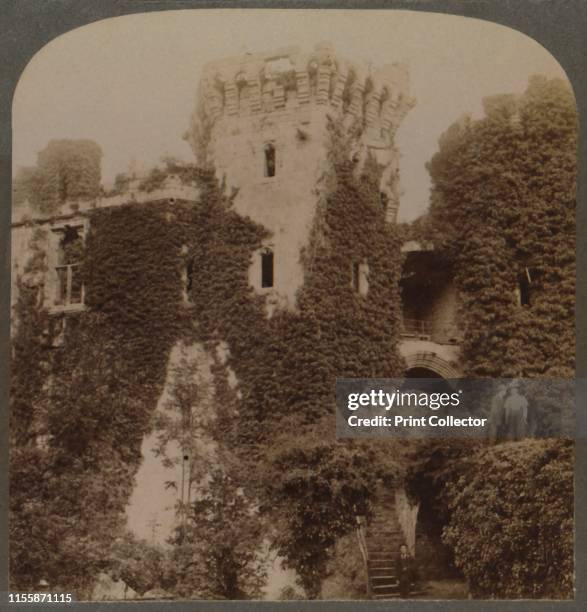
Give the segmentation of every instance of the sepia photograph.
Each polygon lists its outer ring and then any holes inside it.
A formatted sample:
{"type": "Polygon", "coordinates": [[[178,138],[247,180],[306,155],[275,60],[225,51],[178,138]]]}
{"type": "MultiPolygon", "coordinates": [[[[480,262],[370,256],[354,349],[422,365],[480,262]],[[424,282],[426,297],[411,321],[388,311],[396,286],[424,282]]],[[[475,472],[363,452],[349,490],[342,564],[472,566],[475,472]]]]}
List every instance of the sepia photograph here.
{"type": "Polygon", "coordinates": [[[53,38],[32,57],[18,81],[12,104],[12,200],[10,238],[9,597],[39,593],[48,603],[205,600],[571,600],[575,597],[574,436],[576,221],[578,114],[573,87],[557,58],[532,37],[489,20],[417,10],[227,9],[150,11],[98,20],[53,38]]]}

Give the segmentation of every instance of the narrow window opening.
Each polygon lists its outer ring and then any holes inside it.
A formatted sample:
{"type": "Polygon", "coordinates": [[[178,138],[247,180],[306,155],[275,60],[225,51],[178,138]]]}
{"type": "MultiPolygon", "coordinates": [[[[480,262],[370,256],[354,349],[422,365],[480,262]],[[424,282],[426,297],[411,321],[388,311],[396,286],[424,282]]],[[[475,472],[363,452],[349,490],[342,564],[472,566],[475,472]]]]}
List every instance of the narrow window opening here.
{"type": "Polygon", "coordinates": [[[369,265],[364,261],[362,262],[352,262],[351,267],[351,286],[355,292],[364,297],[367,295],[369,287],[369,265]]]}
{"type": "Polygon", "coordinates": [[[63,346],[65,342],[65,338],[67,322],[66,318],[63,315],[58,317],[52,317],[49,323],[48,336],[48,346],[52,348],[58,348],[63,346]]]}
{"type": "Polygon", "coordinates": [[[524,272],[518,275],[518,285],[516,289],[516,292],[519,306],[530,306],[531,304],[532,290],[531,292],[532,278],[532,274],[530,268],[525,268],[524,272]]]}
{"type": "Polygon", "coordinates": [[[270,143],[264,146],[265,166],[265,177],[271,177],[275,176],[276,166],[276,151],[274,145],[270,143]]]}
{"type": "Polygon", "coordinates": [[[387,214],[389,199],[388,195],[384,192],[380,192],[380,203],[384,214],[387,214]]]}
{"type": "Polygon", "coordinates": [[[57,256],[57,264],[55,268],[57,283],[55,298],[55,306],[69,306],[83,303],[83,287],[81,269],[81,263],[83,252],[83,240],[80,228],[67,225],[64,229],[57,232],[59,237],[57,256]]]}
{"type": "Polygon", "coordinates": [[[359,262],[352,262],[351,267],[351,285],[354,291],[359,292],[359,286],[360,266],[359,262]]]}
{"type": "Polygon", "coordinates": [[[184,279],[184,288],[183,295],[185,303],[192,303],[192,292],[194,280],[194,262],[193,258],[190,258],[186,261],[183,275],[184,279]]]}
{"type": "Polygon", "coordinates": [[[261,255],[261,288],[270,288],[274,286],[274,255],[271,250],[267,249],[261,255]]]}

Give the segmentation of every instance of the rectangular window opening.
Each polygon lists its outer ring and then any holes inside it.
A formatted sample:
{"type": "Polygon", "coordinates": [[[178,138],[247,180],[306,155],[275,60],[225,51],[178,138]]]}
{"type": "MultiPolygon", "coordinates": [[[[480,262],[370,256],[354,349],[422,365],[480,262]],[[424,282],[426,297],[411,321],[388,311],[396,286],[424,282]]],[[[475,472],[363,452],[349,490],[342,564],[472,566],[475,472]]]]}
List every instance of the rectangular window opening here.
{"type": "Polygon", "coordinates": [[[273,144],[270,143],[264,146],[265,168],[265,177],[274,177],[276,169],[276,153],[275,148],[273,144]]]}
{"type": "Polygon", "coordinates": [[[359,290],[360,266],[359,262],[352,262],[351,267],[351,286],[357,293],[359,290]]]}
{"type": "Polygon", "coordinates": [[[270,288],[274,286],[274,255],[272,251],[267,250],[261,254],[261,288],[270,288]]]}
{"type": "Polygon", "coordinates": [[[194,277],[194,262],[193,258],[189,258],[185,264],[184,272],[183,276],[184,284],[184,289],[183,294],[184,298],[184,302],[188,303],[192,303],[192,293],[194,277]]]}
{"type": "Polygon", "coordinates": [[[81,261],[83,256],[83,228],[66,225],[64,229],[54,230],[58,238],[56,263],[55,267],[56,285],[54,302],[56,306],[70,306],[83,304],[83,285],[81,261]]]}
{"type": "Polygon", "coordinates": [[[531,268],[525,268],[524,272],[518,275],[518,284],[516,294],[517,292],[518,302],[519,306],[530,306],[532,297],[532,284],[535,273],[531,268]]]}
{"type": "Polygon", "coordinates": [[[361,262],[354,261],[351,265],[351,287],[355,292],[364,297],[367,295],[369,287],[369,266],[365,261],[361,262]]]}

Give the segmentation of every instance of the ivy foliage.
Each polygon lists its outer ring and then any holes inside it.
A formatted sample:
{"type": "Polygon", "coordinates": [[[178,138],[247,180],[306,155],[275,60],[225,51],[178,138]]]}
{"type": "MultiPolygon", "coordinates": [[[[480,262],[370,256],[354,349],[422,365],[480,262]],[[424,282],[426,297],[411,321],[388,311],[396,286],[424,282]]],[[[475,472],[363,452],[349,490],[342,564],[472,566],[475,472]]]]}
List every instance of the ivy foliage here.
{"type": "MultiPolygon", "coordinates": [[[[572,91],[564,81],[533,77],[523,96],[500,95],[484,100],[485,116],[477,121],[465,118],[451,126],[440,139],[439,150],[428,165],[432,180],[432,197],[429,213],[404,230],[404,239],[433,244],[437,256],[454,271],[461,302],[460,325],[464,332],[460,361],[466,374],[472,377],[513,377],[570,378],[574,377],[575,223],[577,116],[572,91]]],[[[573,452],[571,442],[544,440],[502,444],[489,448],[478,442],[430,441],[412,446],[408,459],[408,489],[434,517],[457,566],[467,578],[475,597],[568,597],[572,594],[573,566],[573,452]]],[[[542,401],[553,405],[553,415],[560,414],[562,396],[554,380],[542,401]]],[[[544,431],[551,427],[547,411],[537,416],[544,431]]]]}
{"type": "MultiPolygon", "coordinates": [[[[288,566],[296,569],[309,596],[317,597],[331,550],[338,537],[352,529],[356,512],[367,513],[368,497],[391,454],[381,446],[379,455],[365,445],[337,442],[333,436],[334,405],[332,392],[336,376],[394,376],[405,369],[398,352],[400,244],[395,228],[385,223],[378,191],[379,169],[371,158],[360,172],[351,160],[352,136],[336,121],[329,124],[331,169],[319,186],[320,201],[309,243],[303,254],[305,277],[294,311],[279,311],[268,317],[263,296],[256,295],[248,283],[249,262],[268,234],[265,230],[237,213],[210,171],[168,162],[164,171],[200,188],[198,204],[163,201],[92,210],[83,264],[86,309],[66,331],[65,349],[47,350],[46,313],[36,305],[23,303],[22,311],[37,313],[39,320],[22,315],[15,342],[19,349],[13,366],[23,372],[37,350],[44,365],[37,367],[38,383],[28,387],[17,375],[12,397],[21,429],[32,438],[30,422],[41,422],[48,441],[45,469],[67,480],[103,487],[99,513],[91,496],[76,495],[77,507],[51,507],[48,515],[58,520],[85,515],[100,524],[78,522],[83,545],[98,552],[95,566],[80,567],[80,582],[89,583],[101,560],[106,564],[140,458],[140,444],[151,425],[153,412],[163,388],[170,351],[177,342],[200,343],[211,351],[222,343],[228,349],[225,362],[214,361],[215,392],[232,408],[219,414],[214,435],[238,451],[239,459],[231,461],[231,479],[257,500],[263,515],[280,526],[269,535],[288,566]],[[361,296],[352,285],[353,265],[364,262],[369,266],[369,291],[361,296]],[[235,412],[235,397],[226,384],[229,369],[237,376],[240,401],[235,412]],[[192,275],[188,289],[185,273],[189,262],[192,275]],[[35,418],[27,422],[25,416],[30,406],[35,418]]],[[[41,538],[38,545],[53,551],[49,558],[27,558],[28,547],[18,551],[13,576],[16,585],[29,585],[51,571],[52,580],[65,582],[71,570],[53,533],[41,538]]],[[[36,499],[35,489],[14,478],[15,500],[36,499]]],[[[28,511],[15,507],[15,531],[31,523],[28,511]]],[[[165,179],[160,171],[150,177],[152,189],[165,179]]]]}
{"type": "MultiPolygon", "coordinates": [[[[193,182],[199,185],[201,197],[199,204],[165,201],[93,210],[83,263],[86,311],[67,317],[63,348],[54,348],[53,317],[42,307],[43,275],[28,274],[18,298],[12,386],[11,542],[12,580],[15,588],[32,588],[41,577],[86,593],[100,568],[107,566],[115,539],[124,522],[124,509],[132,490],[134,475],[140,462],[140,445],[151,424],[152,413],[163,390],[170,351],[179,338],[190,341],[210,334],[199,331],[197,301],[185,305],[184,270],[187,256],[215,260],[206,266],[225,270],[224,280],[233,281],[250,293],[244,272],[261,231],[254,224],[235,215],[212,175],[189,167],[193,182]],[[199,251],[210,236],[212,222],[219,233],[209,251],[199,251]],[[30,526],[39,524],[39,533],[30,534],[30,526]]],[[[43,254],[34,252],[29,267],[42,270],[45,265],[43,254]]],[[[220,283],[218,300],[230,288],[220,283]]]]}
{"type": "Polygon", "coordinates": [[[429,218],[423,225],[429,230],[427,236],[447,260],[455,263],[455,278],[462,302],[461,325],[465,334],[462,350],[462,361],[467,374],[473,376],[517,377],[522,376],[572,377],[574,369],[575,223],[577,123],[575,102],[569,85],[561,80],[532,77],[522,97],[498,96],[484,100],[485,116],[477,121],[465,119],[453,125],[441,138],[439,151],[428,165],[432,180],[432,197],[429,218]]]}

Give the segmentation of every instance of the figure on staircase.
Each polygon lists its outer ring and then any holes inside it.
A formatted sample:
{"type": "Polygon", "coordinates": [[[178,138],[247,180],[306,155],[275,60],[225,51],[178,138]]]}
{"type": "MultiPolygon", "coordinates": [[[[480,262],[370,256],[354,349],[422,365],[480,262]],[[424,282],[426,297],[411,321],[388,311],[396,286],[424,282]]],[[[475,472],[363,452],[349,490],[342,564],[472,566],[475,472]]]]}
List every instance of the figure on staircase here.
{"type": "Polygon", "coordinates": [[[397,576],[399,587],[399,594],[400,598],[405,599],[409,597],[410,592],[412,585],[415,581],[416,577],[415,559],[410,555],[406,544],[402,544],[397,557],[396,568],[397,576]]]}

